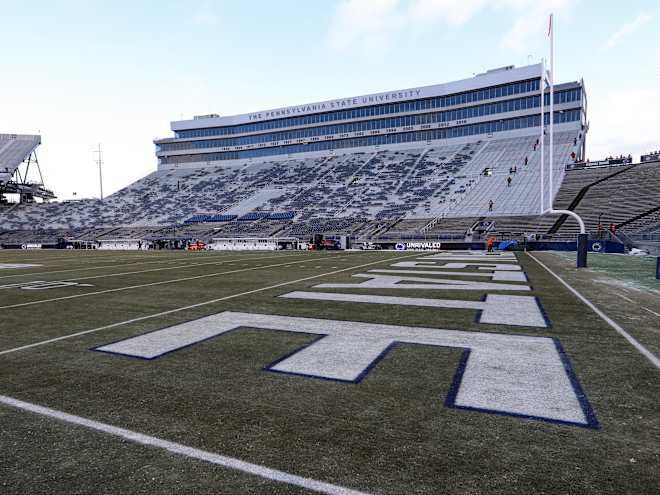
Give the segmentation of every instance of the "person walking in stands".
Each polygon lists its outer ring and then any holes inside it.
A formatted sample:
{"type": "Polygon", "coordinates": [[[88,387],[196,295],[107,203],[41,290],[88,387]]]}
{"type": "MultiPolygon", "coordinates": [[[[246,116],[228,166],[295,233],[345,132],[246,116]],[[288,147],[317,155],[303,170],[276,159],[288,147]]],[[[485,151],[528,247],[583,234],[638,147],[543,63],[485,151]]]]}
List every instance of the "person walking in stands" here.
{"type": "Polygon", "coordinates": [[[512,178],[509,176],[507,179],[507,187],[510,187],[511,186],[512,178]]]}
{"type": "Polygon", "coordinates": [[[524,161],[524,165],[527,166],[528,164],[528,157],[526,156],[524,161]]]}
{"type": "Polygon", "coordinates": [[[493,210],[493,203],[494,205],[492,198],[489,202],[489,210],[487,211],[492,212],[493,210]]]}
{"type": "Polygon", "coordinates": [[[493,249],[494,241],[492,237],[489,237],[487,240],[487,252],[492,253],[493,251],[493,249]]]}

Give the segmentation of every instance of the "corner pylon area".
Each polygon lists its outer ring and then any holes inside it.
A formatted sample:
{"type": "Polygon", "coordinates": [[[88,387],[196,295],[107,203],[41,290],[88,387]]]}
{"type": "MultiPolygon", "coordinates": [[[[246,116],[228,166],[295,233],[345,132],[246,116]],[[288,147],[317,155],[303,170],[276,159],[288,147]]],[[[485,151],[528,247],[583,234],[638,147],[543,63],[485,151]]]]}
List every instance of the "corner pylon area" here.
{"type": "Polygon", "coordinates": [[[651,289],[623,303],[627,289],[601,281],[593,270],[574,271],[572,260],[549,253],[462,251],[180,251],[27,250],[0,252],[0,481],[3,493],[153,493],[350,494],[581,493],[653,493],[658,483],[658,448],[660,436],[658,362],[659,295],[651,289]]]}

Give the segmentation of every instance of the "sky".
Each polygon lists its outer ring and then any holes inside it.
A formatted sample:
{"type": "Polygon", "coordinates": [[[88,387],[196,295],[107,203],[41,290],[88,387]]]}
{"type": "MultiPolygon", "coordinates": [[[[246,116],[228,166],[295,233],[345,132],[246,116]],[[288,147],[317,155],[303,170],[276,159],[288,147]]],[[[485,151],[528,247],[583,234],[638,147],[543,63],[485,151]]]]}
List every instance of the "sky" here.
{"type": "Polygon", "coordinates": [[[548,56],[547,27],[549,11],[555,14],[555,82],[585,80],[590,128],[587,140],[587,156],[593,160],[610,155],[631,153],[635,156],[660,148],[660,3],[655,0],[400,0],[338,0],[122,1],[74,1],[58,0],[22,2],[0,0],[0,133],[42,134],[42,144],[37,150],[46,185],[61,199],[99,197],[99,180],[94,149],[102,144],[104,193],[108,195],[157,169],[153,139],[172,136],[169,121],[212,113],[232,115],[311,102],[447,82],[506,65],[526,66],[548,56]]]}

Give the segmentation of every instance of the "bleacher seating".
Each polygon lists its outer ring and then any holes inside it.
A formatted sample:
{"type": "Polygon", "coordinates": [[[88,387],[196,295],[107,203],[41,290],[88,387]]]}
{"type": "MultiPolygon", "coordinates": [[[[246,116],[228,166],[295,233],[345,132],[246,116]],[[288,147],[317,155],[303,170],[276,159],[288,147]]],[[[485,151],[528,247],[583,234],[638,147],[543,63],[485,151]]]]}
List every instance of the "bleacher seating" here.
{"type": "MultiPolygon", "coordinates": [[[[20,230],[34,238],[103,238],[106,234],[117,238],[168,235],[200,237],[215,235],[306,236],[318,232],[348,234],[366,238],[378,237],[464,235],[480,218],[495,222],[488,228],[493,232],[547,233],[559,217],[539,216],[540,148],[534,135],[512,137],[486,137],[470,142],[429,143],[421,147],[349,153],[308,158],[286,158],[279,161],[247,161],[222,166],[156,171],[101,201],[95,199],[35,205],[20,205],[0,211],[0,229],[9,232],[20,230]],[[488,203],[493,200],[493,210],[488,212],[488,203]]],[[[628,222],[631,229],[641,229],[653,223],[653,218],[637,219],[657,206],[660,195],[657,162],[635,165],[564,168],[581,144],[576,130],[555,132],[554,207],[563,209],[572,204],[587,185],[592,186],[576,204],[576,209],[593,229],[598,213],[603,212],[603,224],[628,222]],[[608,203],[617,198],[619,213],[610,215],[608,203]]],[[[572,222],[565,222],[559,233],[574,233],[572,222]]],[[[549,180],[545,175],[546,197],[550,197],[549,180]]]]}
{"type": "MultiPolygon", "coordinates": [[[[605,230],[612,224],[619,225],[641,215],[649,213],[660,206],[660,162],[651,162],[626,167],[624,171],[592,186],[575,210],[584,220],[588,230],[592,232],[596,232],[599,221],[605,230]]],[[[577,232],[577,227],[573,224],[568,222],[561,232],[577,232]]]]}
{"type": "Polygon", "coordinates": [[[40,136],[33,135],[0,134],[0,186],[9,181],[17,168],[34,150],[40,144],[41,140],[40,136]]]}

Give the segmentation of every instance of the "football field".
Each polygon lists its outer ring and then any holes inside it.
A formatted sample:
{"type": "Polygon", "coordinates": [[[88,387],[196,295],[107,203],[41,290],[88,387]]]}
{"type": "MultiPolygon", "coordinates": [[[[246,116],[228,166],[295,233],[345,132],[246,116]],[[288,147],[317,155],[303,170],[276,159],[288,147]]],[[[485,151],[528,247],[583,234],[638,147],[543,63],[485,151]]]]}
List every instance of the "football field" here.
{"type": "Polygon", "coordinates": [[[660,467],[660,295],[603,283],[594,272],[573,270],[570,261],[550,253],[416,252],[210,252],[10,251],[0,251],[0,493],[428,494],[657,493],[660,467]]]}

